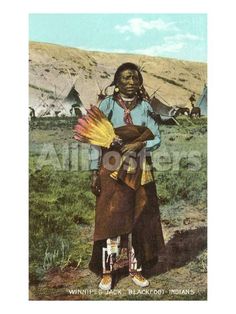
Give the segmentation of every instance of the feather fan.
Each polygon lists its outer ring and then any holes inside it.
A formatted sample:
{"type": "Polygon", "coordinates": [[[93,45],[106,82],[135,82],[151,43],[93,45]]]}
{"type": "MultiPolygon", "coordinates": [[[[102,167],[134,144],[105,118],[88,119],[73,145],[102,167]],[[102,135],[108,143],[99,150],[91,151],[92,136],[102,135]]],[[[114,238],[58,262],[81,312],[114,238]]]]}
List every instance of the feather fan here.
{"type": "Polygon", "coordinates": [[[75,134],[74,137],[77,140],[81,142],[101,146],[107,148],[109,148],[113,141],[118,139],[118,138],[114,131],[112,124],[108,120],[106,116],[95,106],[91,104],[91,108],[87,110],[87,114],[83,116],[78,121],[74,129],[75,134]]]}

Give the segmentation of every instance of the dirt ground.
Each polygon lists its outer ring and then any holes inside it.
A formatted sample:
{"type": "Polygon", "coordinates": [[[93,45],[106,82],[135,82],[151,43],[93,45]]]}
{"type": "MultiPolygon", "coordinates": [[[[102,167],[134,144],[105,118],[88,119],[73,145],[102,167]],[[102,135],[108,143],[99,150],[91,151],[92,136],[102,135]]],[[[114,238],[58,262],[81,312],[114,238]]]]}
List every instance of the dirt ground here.
{"type": "MultiPolygon", "coordinates": [[[[131,280],[126,270],[122,272],[114,274],[114,288],[109,292],[101,291],[98,287],[100,278],[85,268],[84,269],[69,267],[63,270],[57,269],[49,270],[41,284],[30,286],[29,300],[207,300],[207,235],[206,220],[207,222],[206,209],[203,205],[195,206],[188,206],[183,203],[181,203],[171,208],[167,206],[162,208],[163,217],[162,222],[166,246],[166,250],[164,255],[160,257],[158,264],[152,269],[148,275],[150,283],[149,287],[143,289],[136,286],[131,280]],[[177,212],[176,218],[173,214],[168,217],[169,210],[177,212]]],[[[86,232],[92,232],[92,228],[90,227],[86,232]]]]}

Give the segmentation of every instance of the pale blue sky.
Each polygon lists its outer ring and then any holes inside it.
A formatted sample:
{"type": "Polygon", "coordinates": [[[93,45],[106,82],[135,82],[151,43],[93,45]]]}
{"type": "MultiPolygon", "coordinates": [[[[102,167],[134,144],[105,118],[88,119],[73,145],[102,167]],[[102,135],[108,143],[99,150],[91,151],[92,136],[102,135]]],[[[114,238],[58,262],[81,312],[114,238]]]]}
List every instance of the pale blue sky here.
{"type": "Polygon", "coordinates": [[[185,60],[189,60],[207,62],[207,14],[30,14],[29,19],[29,39],[35,41],[53,43],[90,50],[112,52],[123,52],[175,58],[185,60]]]}

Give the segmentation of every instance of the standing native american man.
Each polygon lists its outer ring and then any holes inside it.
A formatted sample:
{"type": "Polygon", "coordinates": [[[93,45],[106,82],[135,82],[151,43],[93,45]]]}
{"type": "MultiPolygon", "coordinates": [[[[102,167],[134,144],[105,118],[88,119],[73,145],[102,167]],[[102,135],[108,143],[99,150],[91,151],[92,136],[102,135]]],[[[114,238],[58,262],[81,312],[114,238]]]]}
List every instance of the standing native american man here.
{"type": "Polygon", "coordinates": [[[145,90],[143,86],[143,78],[137,66],[132,63],[125,63],[118,67],[111,85],[115,87],[113,95],[106,98],[100,103],[99,108],[107,117],[115,128],[125,127],[127,137],[133,139],[123,144],[119,149],[112,147],[108,149],[102,149],[97,146],[91,146],[90,155],[91,162],[90,167],[92,173],[91,182],[91,188],[96,197],[96,211],[93,252],[89,266],[92,271],[102,276],[99,287],[104,290],[110,290],[112,286],[112,275],[122,262],[121,256],[126,256],[126,264],[128,264],[131,278],[135,284],[141,287],[147,287],[149,283],[142,273],[157,263],[158,257],[164,245],[158,202],[150,152],[160,147],[160,135],[158,126],[149,114],[153,111],[150,105],[145,99],[145,90]],[[122,165],[127,167],[121,170],[119,161],[117,164],[117,156],[123,157],[131,155],[122,165]],[[145,140],[140,133],[140,129],[150,134],[150,140],[145,140]]]}

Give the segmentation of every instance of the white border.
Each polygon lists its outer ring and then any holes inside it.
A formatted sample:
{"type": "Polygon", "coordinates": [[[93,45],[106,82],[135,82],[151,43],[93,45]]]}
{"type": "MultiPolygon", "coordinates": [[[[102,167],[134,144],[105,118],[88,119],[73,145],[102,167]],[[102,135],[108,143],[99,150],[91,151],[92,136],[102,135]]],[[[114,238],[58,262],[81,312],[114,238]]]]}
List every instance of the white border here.
{"type": "Polygon", "coordinates": [[[227,1],[222,2],[201,0],[195,1],[151,1],[147,0],[137,3],[133,1],[77,1],[64,0],[30,1],[24,0],[9,1],[1,5],[1,64],[2,68],[1,131],[1,163],[3,174],[1,173],[3,191],[1,201],[1,238],[2,242],[1,249],[1,305],[5,312],[41,313],[45,311],[70,312],[74,310],[81,312],[91,306],[91,310],[116,312],[125,311],[145,312],[152,311],[169,311],[177,313],[194,313],[214,311],[227,313],[233,305],[234,298],[233,273],[235,262],[233,255],[235,244],[229,241],[236,237],[233,233],[235,221],[235,204],[230,202],[235,193],[235,182],[230,178],[235,160],[235,156],[232,150],[235,140],[229,137],[235,133],[234,127],[235,113],[230,104],[235,103],[234,86],[235,58],[236,54],[232,44],[234,38],[235,20],[233,2],[227,1]],[[209,247],[210,251],[209,264],[209,302],[200,301],[132,302],[118,302],[106,303],[102,302],[40,301],[28,302],[28,270],[27,266],[28,254],[28,191],[28,125],[28,96],[27,92],[28,74],[28,13],[50,13],[208,13],[209,19],[209,117],[209,185],[209,247]],[[14,105],[14,116],[9,116],[9,104],[14,105]]]}

